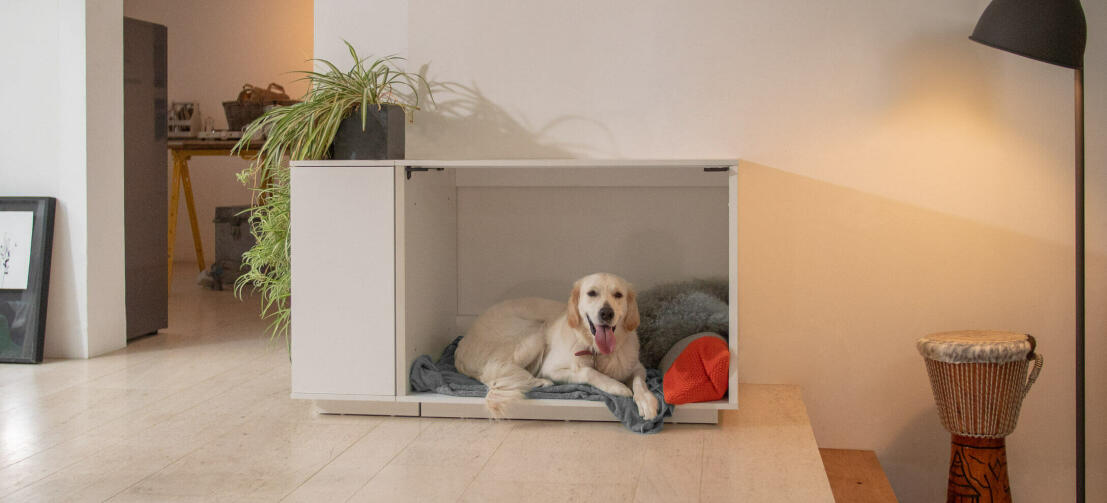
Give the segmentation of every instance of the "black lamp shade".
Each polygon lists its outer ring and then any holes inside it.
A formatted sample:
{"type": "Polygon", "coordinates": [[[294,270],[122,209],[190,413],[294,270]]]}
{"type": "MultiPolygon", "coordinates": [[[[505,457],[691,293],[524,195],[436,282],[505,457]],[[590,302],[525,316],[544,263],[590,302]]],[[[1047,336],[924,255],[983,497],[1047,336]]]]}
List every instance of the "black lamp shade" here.
{"type": "Polygon", "coordinates": [[[970,38],[974,41],[1015,54],[1069,68],[1082,68],[1087,32],[1085,16],[1079,0],[993,0],[982,14],[970,38]]]}

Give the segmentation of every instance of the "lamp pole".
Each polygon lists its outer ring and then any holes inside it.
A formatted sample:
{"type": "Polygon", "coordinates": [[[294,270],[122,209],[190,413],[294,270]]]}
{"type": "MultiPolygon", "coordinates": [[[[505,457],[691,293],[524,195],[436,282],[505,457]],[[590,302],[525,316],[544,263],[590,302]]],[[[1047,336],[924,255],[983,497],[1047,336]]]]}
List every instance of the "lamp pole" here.
{"type": "Polygon", "coordinates": [[[992,0],[981,15],[970,39],[989,46],[1026,57],[1075,70],[1075,108],[1075,219],[1075,339],[1074,350],[1075,356],[1076,502],[1085,502],[1085,331],[1085,238],[1084,139],[1084,55],[1086,46],[1087,24],[1080,0],[992,0]]]}
{"type": "Polygon", "coordinates": [[[1075,365],[1076,411],[1076,490],[1078,503],[1085,502],[1085,358],[1085,229],[1084,218],[1085,214],[1084,173],[1084,117],[1083,66],[1075,69],[1075,196],[1075,308],[1076,314],[1075,365]]]}

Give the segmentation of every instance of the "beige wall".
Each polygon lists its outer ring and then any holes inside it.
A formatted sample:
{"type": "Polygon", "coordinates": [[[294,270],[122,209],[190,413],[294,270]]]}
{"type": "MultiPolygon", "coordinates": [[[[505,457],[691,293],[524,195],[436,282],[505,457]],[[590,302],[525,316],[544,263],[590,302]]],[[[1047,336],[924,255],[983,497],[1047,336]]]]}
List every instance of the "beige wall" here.
{"type": "MultiPolygon", "coordinates": [[[[244,82],[264,86],[271,82],[282,84],[292,98],[299,99],[306,90],[306,83],[293,81],[300,77],[289,72],[311,69],[308,59],[312,57],[313,7],[312,0],[125,0],[123,15],[168,26],[168,101],[199,101],[202,114],[214,118],[215,128],[227,128],[222,102],[235,99],[244,82]]],[[[216,206],[244,205],[250,201],[250,192],[237,181],[234,175],[248,166],[246,161],[234,158],[198,157],[189,162],[205,256],[209,264],[214,256],[214,210],[216,206]]],[[[178,222],[175,251],[177,262],[196,262],[183,197],[178,222]]]]}
{"type": "MultiPolygon", "coordinates": [[[[1071,247],[983,223],[764,166],[747,164],[741,172],[739,202],[740,379],[746,382],[801,383],[820,447],[875,449],[901,501],[940,501],[944,492],[949,437],[938,422],[925,370],[912,342],[924,333],[968,328],[998,328],[1035,334],[1047,365],[1024,404],[1019,426],[1007,442],[1013,491],[1020,501],[1068,501],[1072,499],[1072,403],[1071,280],[1071,247]]],[[[1090,260],[1092,271],[1106,270],[1102,253],[1090,260]]],[[[1092,477],[1102,473],[1102,460],[1089,471],[1092,477]]],[[[1091,393],[1092,400],[1102,400],[1102,394],[1091,393]]],[[[1091,361],[1102,366],[1102,354],[1091,361]]],[[[1091,414],[1090,425],[1102,424],[1091,414]]]]}
{"type": "MultiPolygon", "coordinates": [[[[819,444],[828,447],[875,449],[903,502],[940,501],[944,488],[949,439],[937,420],[923,364],[912,343],[923,334],[948,329],[995,328],[1033,332],[1046,359],[1045,371],[1026,403],[1009,451],[1013,491],[1023,501],[1071,501],[1074,477],[1072,226],[1072,72],[990,49],[966,40],[986,0],[689,1],[545,1],[482,0],[466,2],[325,0],[315,6],[362,15],[388,11],[408,33],[357,32],[341,25],[316,23],[316,37],[346,37],[366,53],[406,46],[411,68],[427,64],[430,79],[455,83],[454,92],[439,94],[439,109],[419,114],[408,132],[408,157],[455,158],[538,157],[737,157],[745,159],[740,186],[740,378],[745,382],[802,384],[819,444]]],[[[1103,417],[1107,343],[1104,339],[1107,266],[1107,169],[1107,67],[1107,4],[1085,1],[1091,33],[1087,58],[1089,231],[1089,495],[1107,493],[1103,417]]],[[[341,58],[334,50],[320,50],[316,57],[341,58]]]]}

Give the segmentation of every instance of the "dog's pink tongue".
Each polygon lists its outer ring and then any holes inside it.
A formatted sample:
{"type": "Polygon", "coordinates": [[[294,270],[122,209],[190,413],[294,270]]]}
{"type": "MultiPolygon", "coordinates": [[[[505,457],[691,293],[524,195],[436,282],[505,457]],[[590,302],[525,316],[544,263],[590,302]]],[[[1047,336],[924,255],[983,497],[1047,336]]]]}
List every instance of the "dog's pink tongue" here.
{"type": "Polygon", "coordinates": [[[614,351],[615,340],[613,327],[605,326],[597,326],[595,336],[596,344],[599,350],[603,354],[609,354],[614,351]]]}

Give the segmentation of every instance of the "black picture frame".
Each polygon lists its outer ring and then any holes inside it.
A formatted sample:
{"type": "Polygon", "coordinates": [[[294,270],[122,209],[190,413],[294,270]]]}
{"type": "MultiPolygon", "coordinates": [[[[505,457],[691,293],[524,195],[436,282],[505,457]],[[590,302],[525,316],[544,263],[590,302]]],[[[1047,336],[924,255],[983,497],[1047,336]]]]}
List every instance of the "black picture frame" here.
{"type": "Polygon", "coordinates": [[[0,363],[40,363],[43,357],[49,281],[52,251],[56,199],[51,197],[0,197],[0,212],[16,211],[33,213],[33,219],[30,246],[30,258],[26,288],[14,289],[0,289],[0,363]]]}

